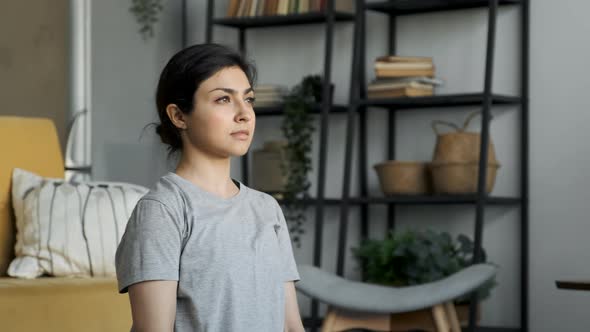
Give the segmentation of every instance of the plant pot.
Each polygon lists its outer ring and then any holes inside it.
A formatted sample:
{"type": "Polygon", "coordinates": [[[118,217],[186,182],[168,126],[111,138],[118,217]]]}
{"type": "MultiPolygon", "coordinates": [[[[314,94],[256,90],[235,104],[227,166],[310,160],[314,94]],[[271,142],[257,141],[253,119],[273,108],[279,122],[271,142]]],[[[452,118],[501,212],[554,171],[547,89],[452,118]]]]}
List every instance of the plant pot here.
{"type": "MultiPolygon", "coordinates": [[[[432,127],[437,137],[432,160],[434,162],[474,162],[479,161],[480,157],[481,134],[473,132],[467,132],[466,130],[473,117],[480,113],[475,111],[468,116],[462,128],[458,127],[456,124],[438,120],[432,122],[432,127]],[[448,126],[456,131],[446,133],[442,133],[437,129],[441,125],[448,126]]],[[[488,144],[488,152],[487,161],[490,163],[497,163],[494,145],[490,137],[488,144]]]]}
{"type": "Polygon", "coordinates": [[[281,167],[281,163],[287,162],[285,156],[285,149],[287,142],[283,140],[277,140],[275,141],[269,141],[265,143],[262,149],[257,150],[252,152],[252,168],[253,174],[252,183],[252,187],[258,190],[266,192],[277,193],[283,192],[286,190],[287,178],[281,167]]]}
{"type": "MultiPolygon", "coordinates": [[[[433,184],[434,192],[438,194],[470,194],[477,193],[479,162],[432,162],[430,167],[433,184]]],[[[494,187],[497,170],[500,166],[498,163],[488,163],[486,177],[486,192],[490,194],[494,187]]]]}
{"type": "MultiPolygon", "coordinates": [[[[451,133],[438,134],[433,156],[433,162],[474,162],[479,160],[480,156],[480,146],[481,138],[479,133],[467,132],[455,132],[451,133]]],[[[493,143],[490,138],[488,146],[488,162],[496,162],[496,157],[493,143]]]]}
{"type": "Polygon", "coordinates": [[[415,195],[422,194],[430,193],[430,183],[427,165],[425,162],[399,161],[390,160],[374,165],[376,171],[380,182],[380,188],[385,195],[406,194],[411,194],[415,195]]]}

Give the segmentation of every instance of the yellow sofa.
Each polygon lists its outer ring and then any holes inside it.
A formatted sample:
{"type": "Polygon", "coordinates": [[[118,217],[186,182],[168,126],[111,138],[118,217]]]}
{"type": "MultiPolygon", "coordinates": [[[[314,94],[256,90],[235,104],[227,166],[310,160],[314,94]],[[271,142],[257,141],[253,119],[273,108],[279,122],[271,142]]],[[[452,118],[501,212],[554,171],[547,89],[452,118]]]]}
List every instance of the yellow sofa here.
{"type": "Polygon", "coordinates": [[[26,280],[9,277],[6,273],[10,262],[14,257],[15,231],[15,223],[10,194],[12,169],[18,167],[47,177],[64,178],[64,163],[54,123],[50,119],[0,116],[0,332],[54,331],[65,332],[71,331],[82,332],[129,331],[132,321],[128,297],[117,293],[116,278],[77,278],[43,277],[30,280],[26,280]]]}

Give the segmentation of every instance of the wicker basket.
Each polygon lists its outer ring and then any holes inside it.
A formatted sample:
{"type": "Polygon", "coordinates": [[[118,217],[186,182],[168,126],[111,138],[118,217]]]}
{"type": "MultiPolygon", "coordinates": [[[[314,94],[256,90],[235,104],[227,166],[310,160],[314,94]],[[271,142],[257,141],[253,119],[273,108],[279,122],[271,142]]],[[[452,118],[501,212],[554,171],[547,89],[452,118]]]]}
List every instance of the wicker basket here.
{"type": "Polygon", "coordinates": [[[382,192],[386,195],[407,194],[425,194],[431,192],[430,187],[430,182],[427,164],[426,162],[398,161],[390,160],[374,165],[376,171],[379,179],[382,192]]]}
{"type": "Polygon", "coordinates": [[[285,153],[285,149],[288,143],[284,140],[277,140],[265,142],[263,148],[252,152],[252,173],[253,171],[252,187],[258,190],[268,192],[283,192],[286,190],[287,178],[282,169],[280,168],[282,163],[287,163],[285,153]]]}
{"type": "MultiPolygon", "coordinates": [[[[475,111],[468,116],[461,129],[455,124],[443,121],[433,121],[432,128],[437,135],[437,139],[433,155],[433,162],[474,162],[479,161],[481,138],[479,133],[469,132],[465,131],[473,117],[480,113],[475,111]],[[442,135],[436,126],[444,125],[454,128],[456,132],[443,133],[442,135]]],[[[493,163],[497,162],[493,143],[490,137],[488,145],[488,162],[493,163]]]]}
{"type": "MultiPolygon", "coordinates": [[[[432,177],[434,192],[438,194],[470,194],[477,193],[479,162],[434,162],[429,165],[432,177]]],[[[496,173],[500,165],[497,163],[488,163],[486,175],[486,192],[491,193],[495,183],[496,173]]]]}

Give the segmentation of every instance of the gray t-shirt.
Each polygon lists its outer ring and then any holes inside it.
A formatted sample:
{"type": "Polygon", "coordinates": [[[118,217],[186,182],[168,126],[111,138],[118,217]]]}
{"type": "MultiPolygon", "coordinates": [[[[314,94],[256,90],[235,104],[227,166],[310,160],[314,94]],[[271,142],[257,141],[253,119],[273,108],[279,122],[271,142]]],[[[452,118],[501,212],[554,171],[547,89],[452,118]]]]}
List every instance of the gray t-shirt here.
{"type": "Polygon", "coordinates": [[[206,191],[173,172],[168,172],[137,203],[129,220],[116,253],[116,269],[120,293],[125,293],[132,284],[149,280],[178,280],[175,331],[207,332],[228,331],[236,332],[245,331],[278,332],[284,330],[284,282],[300,280],[293,253],[288,229],[280,206],[274,197],[246,186],[237,180],[233,180],[240,189],[238,194],[226,199],[206,191]]]}

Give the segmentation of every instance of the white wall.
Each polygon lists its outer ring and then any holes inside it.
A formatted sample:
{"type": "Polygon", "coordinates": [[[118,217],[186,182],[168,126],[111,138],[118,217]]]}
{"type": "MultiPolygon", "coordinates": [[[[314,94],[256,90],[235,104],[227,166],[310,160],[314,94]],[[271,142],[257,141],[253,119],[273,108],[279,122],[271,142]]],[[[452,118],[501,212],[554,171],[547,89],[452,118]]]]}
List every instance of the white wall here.
{"type": "Polygon", "coordinates": [[[590,83],[587,77],[587,61],[590,57],[590,48],[587,43],[590,24],[584,12],[590,11],[590,3],[583,1],[537,1],[532,5],[531,50],[531,155],[531,289],[531,306],[532,326],[535,331],[587,331],[590,327],[590,317],[587,309],[590,303],[590,295],[584,292],[566,291],[555,289],[554,280],[560,278],[587,279],[590,274],[590,247],[587,237],[590,232],[590,226],[587,210],[590,182],[587,172],[590,166],[588,155],[590,151],[588,131],[590,119],[590,103],[586,95],[590,87],[590,83]]]}
{"type": "MultiPolygon", "coordinates": [[[[581,95],[590,85],[584,74],[584,60],[590,58],[587,36],[590,26],[585,17],[590,5],[582,0],[562,2],[538,0],[531,4],[531,59],[530,68],[531,188],[530,235],[531,239],[530,302],[531,331],[585,331],[590,325],[587,310],[590,298],[586,293],[556,290],[554,280],[560,278],[588,278],[590,245],[585,244],[590,225],[584,217],[584,200],[590,179],[583,172],[590,164],[586,157],[590,149],[586,144],[590,102],[581,95]]],[[[163,149],[150,127],[139,141],[143,126],[157,119],[153,96],[159,73],[167,60],[180,46],[180,1],[165,1],[166,8],[153,40],[144,42],[137,32],[137,26],[128,10],[128,1],[93,1],[93,157],[96,178],[127,181],[149,185],[173,164],[166,164],[163,149]]],[[[447,83],[439,92],[482,91],[487,13],[483,9],[457,12],[402,17],[398,22],[398,54],[434,56],[437,72],[447,83]]],[[[250,30],[247,35],[249,53],[258,65],[260,83],[296,84],[304,74],[323,73],[324,30],[322,25],[250,30]]],[[[500,265],[499,284],[490,299],[483,304],[483,325],[518,326],[519,322],[519,226],[519,210],[515,207],[490,207],[486,213],[484,244],[490,260],[500,265]]],[[[398,114],[398,159],[427,160],[431,158],[435,137],[430,128],[433,119],[460,121],[474,107],[462,111],[439,109],[398,114]]],[[[494,195],[513,195],[518,193],[518,107],[495,108],[491,132],[502,167],[499,172],[494,195]]],[[[494,92],[519,93],[519,9],[510,7],[499,10],[494,92]]],[[[472,235],[475,209],[467,207],[440,207],[421,206],[399,208],[398,219],[403,227],[431,228],[472,235]]],[[[335,27],[333,80],[336,84],[335,102],[346,103],[350,74],[352,24],[344,23],[335,27]]],[[[330,124],[326,196],[338,196],[342,188],[344,116],[334,115],[330,124]]],[[[369,115],[369,185],[371,194],[380,195],[377,179],[371,166],[385,158],[384,124],[386,112],[375,108],[369,115]]],[[[385,15],[371,13],[368,17],[367,57],[369,61],[387,50],[385,15]]],[[[335,270],[338,209],[330,207],[326,210],[323,267],[335,270]]],[[[189,40],[193,43],[204,42],[206,0],[189,2],[189,40]]],[[[253,149],[259,148],[264,140],[280,137],[280,119],[259,118],[253,149]]],[[[312,262],[313,214],[311,210],[302,248],[294,250],[298,263],[312,262]]],[[[372,211],[371,232],[374,236],[384,229],[385,208],[375,206],[372,211]]],[[[217,27],[214,31],[214,41],[237,46],[235,30],[217,27]]],[[[358,244],[358,210],[351,210],[349,244],[358,244]]],[[[356,262],[349,256],[346,276],[357,278],[356,262]]],[[[308,299],[300,297],[303,315],[308,315],[308,299]]],[[[224,15],[226,1],[218,1],[217,16],[224,15]]],[[[240,177],[239,160],[234,160],[232,176],[240,177]]],[[[359,185],[354,181],[352,189],[355,194],[359,185]]],[[[368,79],[374,78],[368,65],[368,79]]],[[[317,192],[314,182],[311,193],[317,192]]],[[[472,129],[479,130],[476,122],[472,129]]]]}
{"type": "Polygon", "coordinates": [[[165,158],[160,157],[164,150],[155,136],[153,126],[141,131],[150,122],[157,121],[157,114],[155,110],[155,89],[160,71],[167,61],[180,47],[180,30],[176,22],[180,9],[176,2],[167,2],[159,24],[156,39],[144,41],[138,32],[139,27],[129,10],[131,1],[92,1],[92,90],[93,154],[94,178],[127,181],[146,185],[166,169],[165,158]]]}

